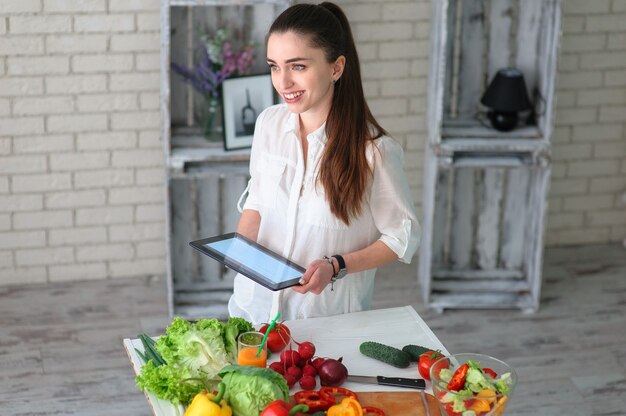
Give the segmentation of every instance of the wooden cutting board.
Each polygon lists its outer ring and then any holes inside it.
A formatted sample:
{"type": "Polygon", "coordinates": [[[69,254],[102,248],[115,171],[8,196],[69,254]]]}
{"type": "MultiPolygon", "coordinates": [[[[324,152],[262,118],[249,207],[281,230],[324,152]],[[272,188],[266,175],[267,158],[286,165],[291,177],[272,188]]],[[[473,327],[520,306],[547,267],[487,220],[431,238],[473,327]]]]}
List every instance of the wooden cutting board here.
{"type": "MultiPolygon", "coordinates": [[[[402,391],[392,392],[355,392],[362,406],[374,406],[384,411],[386,416],[427,416],[428,414],[424,406],[420,392],[406,392],[402,391]]],[[[432,395],[425,393],[428,403],[430,412],[430,416],[441,416],[436,400],[432,395]]]]}

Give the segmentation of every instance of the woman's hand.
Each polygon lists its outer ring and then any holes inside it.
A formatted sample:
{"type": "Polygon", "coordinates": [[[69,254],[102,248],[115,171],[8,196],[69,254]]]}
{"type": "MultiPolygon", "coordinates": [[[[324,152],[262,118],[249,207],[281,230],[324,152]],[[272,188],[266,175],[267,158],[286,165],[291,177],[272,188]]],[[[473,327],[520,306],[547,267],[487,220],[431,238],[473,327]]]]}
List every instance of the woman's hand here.
{"type": "Polygon", "coordinates": [[[292,286],[293,290],[303,294],[309,292],[319,295],[330,282],[334,272],[332,265],[325,260],[321,259],[317,259],[310,263],[300,281],[301,282],[300,286],[292,286]]]}

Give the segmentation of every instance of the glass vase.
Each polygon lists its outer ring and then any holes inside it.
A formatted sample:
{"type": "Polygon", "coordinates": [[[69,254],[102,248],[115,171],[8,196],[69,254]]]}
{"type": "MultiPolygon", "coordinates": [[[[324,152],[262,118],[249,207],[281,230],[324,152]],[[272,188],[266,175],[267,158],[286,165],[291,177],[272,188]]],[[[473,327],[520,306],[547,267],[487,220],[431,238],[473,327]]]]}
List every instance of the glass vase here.
{"type": "Polygon", "coordinates": [[[204,126],[204,136],[211,141],[221,141],[223,138],[221,98],[220,97],[208,96],[205,101],[206,103],[206,107],[203,113],[204,117],[203,128],[204,126]]]}

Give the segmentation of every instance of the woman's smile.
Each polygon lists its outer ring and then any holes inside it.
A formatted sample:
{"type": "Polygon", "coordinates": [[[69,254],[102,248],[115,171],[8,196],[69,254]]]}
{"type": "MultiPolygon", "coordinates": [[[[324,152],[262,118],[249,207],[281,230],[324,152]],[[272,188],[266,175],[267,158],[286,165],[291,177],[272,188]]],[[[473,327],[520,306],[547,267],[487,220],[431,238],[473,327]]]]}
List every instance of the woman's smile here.
{"type": "Polygon", "coordinates": [[[293,103],[297,102],[304,93],[304,91],[299,91],[295,92],[283,93],[282,95],[286,103],[293,103]]]}

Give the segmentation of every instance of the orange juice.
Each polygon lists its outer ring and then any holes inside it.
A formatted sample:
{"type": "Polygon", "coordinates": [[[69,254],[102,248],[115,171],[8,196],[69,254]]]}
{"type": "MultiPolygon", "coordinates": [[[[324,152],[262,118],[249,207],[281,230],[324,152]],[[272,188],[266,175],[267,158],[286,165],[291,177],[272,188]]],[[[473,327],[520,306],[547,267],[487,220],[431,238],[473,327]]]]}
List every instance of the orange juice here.
{"type": "Polygon", "coordinates": [[[255,366],[263,368],[267,366],[267,353],[265,349],[262,350],[258,357],[257,355],[258,347],[245,347],[240,349],[238,355],[238,364],[241,365],[255,366]]]}

